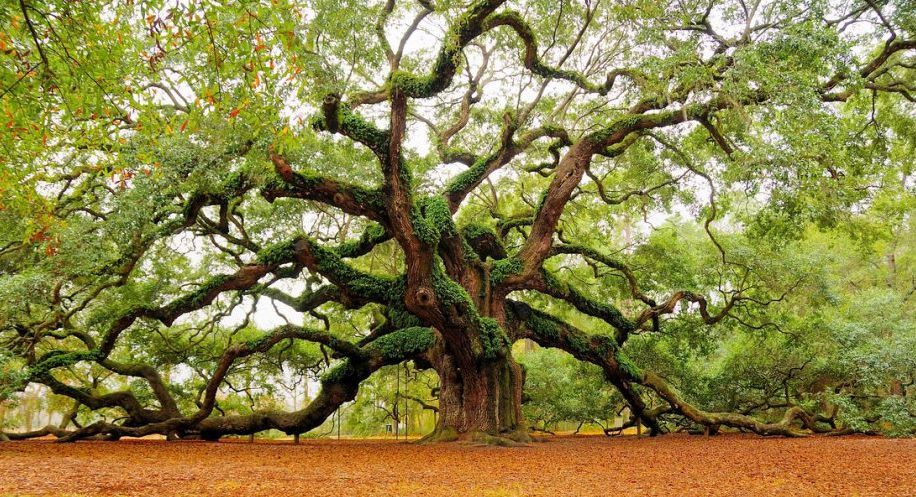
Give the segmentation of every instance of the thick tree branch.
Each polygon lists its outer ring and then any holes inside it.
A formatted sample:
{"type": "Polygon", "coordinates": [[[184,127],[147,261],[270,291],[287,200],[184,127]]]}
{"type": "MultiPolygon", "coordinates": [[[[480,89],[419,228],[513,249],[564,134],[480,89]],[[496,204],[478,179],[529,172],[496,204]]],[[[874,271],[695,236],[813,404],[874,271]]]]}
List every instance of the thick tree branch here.
{"type": "Polygon", "coordinates": [[[631,375],[628,369],[632,366],[620,350],[614,339],[600,335],[590,335],[548,314],[533,308],[522,302],[509,300],[506,303],[507,323],[515,339],[528,338],[542,346],[562,349],[580,360],[592,363],[601,367],[606,377],[620,392],[630,407],[632,412],[641,419],[653,435],[660,434],[661,429],[656,418],[649,415],[644,402],[639,394],[633,389],[631,375]]]}
{"type": "MultiPolygon", "coordinates": [[[[794,426],[793,421],[800,419],[806,425],[814,424],[814,419],[799,407],[788,409],[779,423],[762,423],[748,416],[737,414],[708,412],[698,409],[686,401],[665,381],[656,374],[639,369],[607,337],[591,336],[520,302],[516,302],[506,307],[512,310],[517,338],[529,338],[544,346],[560,348],[580,359],[601,366],[612,383],[615,378],[625,384],[635,383],[650,389],[671,405],[676,412],[697,423],[708,426],[726,426],[745,429],[764,435],[803,436],[805,432],[794,426]]],[[[657,420],[645,414],[645,406],[636,407],[632,402],[631,407],[651,429],[653,423],[657,427],[657,420]]]]}
{"type": "Polygon", "coordinates": [[[613,305],[599,302],[585,295],[570,285],[561,281],[546,271],[542,271],[540,275],[531,281],[531,288],[537,291],[566,302],[570,304],[582,313],[601,319],[615,328],[617,334],[616,339],[618,343],[623,343],[632,331],[638,328],[637,324],[630,321],[613,305]]]}
{"type": "Polygon", "coordinates": [[[278,429],[290,434],[300,433],[318,426],[343,403],[353,399],[361,382],[380,367],[397,363],[422,354],[436,342],[436,334],[428,328],[407,328],[381,338],[361,348],[320,331],[285,325],[258,339],[232,346],[224,353],[206,387],[203,401],[197,412],[191,415],[133,427],[104,422],[98,422],[66,435],[58,440],[68,442],[103,434],[116,438],[124,436],[138,437],[153,434],[168,434],[178,431],[196,431],[205,439],[216,439],[225,434],[245,434],[270,429],[278,429]],[[250,415],[210,417],[215,404],[216,394],[232,363],[237,359],[268,350],[285,339],[301,339],[323,343],[348,357],[322,377],[322,388],[317,397],[303,410],[294,412],[261,412],[250,415]]]}
{"type": "Polygon", "coordinates": [[[349,214],[361,216],[384,223],[386,218],[384,210],[383,196],[381,192],[343,183],[318,175],[305,174],[294,171],[286,159],[276,152],[271,152],[270,157],[283,183],[272,183],[262,188],[261,193],[268,202],[280,197],[296,198],[319,201],[337,208],[349,214]]]}

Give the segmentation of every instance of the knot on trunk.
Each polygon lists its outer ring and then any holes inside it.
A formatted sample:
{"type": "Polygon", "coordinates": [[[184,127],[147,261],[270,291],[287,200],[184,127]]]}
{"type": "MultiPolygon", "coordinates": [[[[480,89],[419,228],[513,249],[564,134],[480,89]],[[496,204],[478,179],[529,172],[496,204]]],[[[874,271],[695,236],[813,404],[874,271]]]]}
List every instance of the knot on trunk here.
{"type": "Polygon", "coordinates": [[[430,306],[434,300],[435,294],[432,288],[426,287],[422,287],[417,290],[415,294],[416,302],[420,305],[426,307],[430,306]]]}

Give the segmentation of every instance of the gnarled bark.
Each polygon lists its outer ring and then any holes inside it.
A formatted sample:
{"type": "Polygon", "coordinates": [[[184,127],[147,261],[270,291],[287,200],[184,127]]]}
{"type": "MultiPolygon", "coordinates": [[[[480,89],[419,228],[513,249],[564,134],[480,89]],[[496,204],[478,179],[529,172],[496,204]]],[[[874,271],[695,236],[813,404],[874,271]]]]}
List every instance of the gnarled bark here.
{"type": "Polygon", "coordinates": [[[524,442],[528,440],[521,412],[521,398],[523,382],[523,373],[521,368],[510,355],[487,361],[472,369],[458,367],[452,355],[443,352],[432,361],[440,379],[439,414],[435,431],[426,437],[427,441],[467,440],[488,443],[524,442]]]}

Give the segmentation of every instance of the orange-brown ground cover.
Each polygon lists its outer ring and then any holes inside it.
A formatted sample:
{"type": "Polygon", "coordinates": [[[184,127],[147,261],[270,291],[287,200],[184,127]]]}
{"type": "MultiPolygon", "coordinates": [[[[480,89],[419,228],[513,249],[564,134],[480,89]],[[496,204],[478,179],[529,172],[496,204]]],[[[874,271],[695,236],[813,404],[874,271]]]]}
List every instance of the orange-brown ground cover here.
{"type": "Polygon", "coordinates": [[[395,441],[304,441],[297,446],[285,441],[272,443],[131,441],[58,444],[47,441],[0,443],[0,495],[209,496],[217,495],[384,496],[527,496],[684,495],[916,496],[916,441],[860,437],[789,439],[728,435],[713,437],[674,435],[656,438],[559,437],[523,448],[480,447],[452,444],[425,446],[395,441]]]}

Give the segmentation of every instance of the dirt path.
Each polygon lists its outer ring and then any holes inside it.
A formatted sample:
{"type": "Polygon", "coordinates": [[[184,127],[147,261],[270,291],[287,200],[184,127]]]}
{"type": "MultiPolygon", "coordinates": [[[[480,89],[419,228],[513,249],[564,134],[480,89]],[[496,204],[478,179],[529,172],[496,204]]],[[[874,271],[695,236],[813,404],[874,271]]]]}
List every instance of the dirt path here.
{"type": "Polygon", "coordinates": [[[916,440],[893,440],[860,437],[800,439],[796,440],[729,435],[710,438],[676,435],[654,438],[559,437],[524,448],[475,447],[449,444],[430,447],[391,441],[305,441],[300,445],[279,443],[124,441],[115,443],[85,442],[64,445],[43,441],[0,443],[0,495],[209,496],[299,495],[304,496],[487,496],[491,497],[635,495],[680,496],[853,496],[916,496],[916,440]]]}

